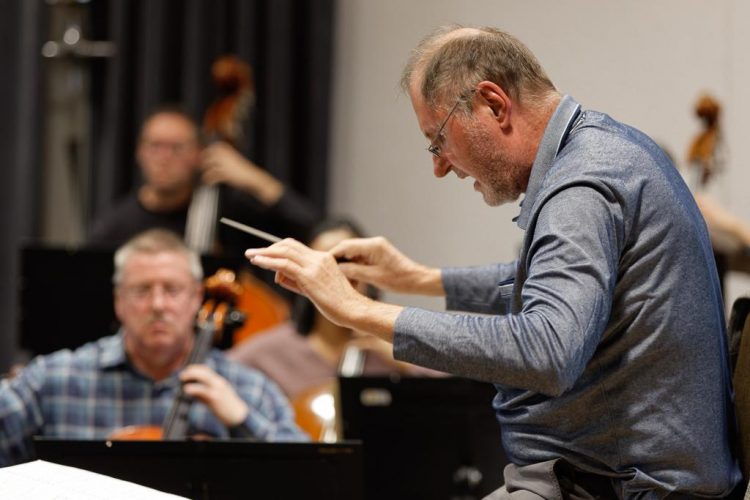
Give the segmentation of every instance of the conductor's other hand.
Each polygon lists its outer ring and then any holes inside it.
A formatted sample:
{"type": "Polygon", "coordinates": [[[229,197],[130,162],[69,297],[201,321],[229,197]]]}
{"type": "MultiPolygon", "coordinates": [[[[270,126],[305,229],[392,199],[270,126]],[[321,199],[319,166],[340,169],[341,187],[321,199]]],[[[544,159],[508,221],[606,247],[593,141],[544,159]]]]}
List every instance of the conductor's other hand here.
{"type": "Polygon", "coordinates": [[[429,295],[439,296],[444,294],[441,277],[440,270],[435,268],[430,268],[415,262],[396,249],[388,240],[383,237],[351,239],[341,242],[329,251],[340,262],[339,267],[344,274],[351,280],[368,283],[382,289],[402,293],[429,295]]]}

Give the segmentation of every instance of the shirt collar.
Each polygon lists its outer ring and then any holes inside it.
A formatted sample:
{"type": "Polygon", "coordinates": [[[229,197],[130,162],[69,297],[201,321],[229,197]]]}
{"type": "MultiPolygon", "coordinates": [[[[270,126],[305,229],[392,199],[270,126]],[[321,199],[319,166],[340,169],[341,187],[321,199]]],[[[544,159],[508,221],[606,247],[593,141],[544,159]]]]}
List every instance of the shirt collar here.
{"type": "Polygon", "coordinates": [[[115,335],[108,338],[106,342],[103,342],[101,346],[101,352],[99,360],[99,364],[102,369],[114,368],[128,365],[128,360],[125,352],[123,335],[123,331],[121,330],[115,335]]]}
{"type": "MultiPolygon", "coordinates": [[[[104,370],[128,367],[132,369],[132,365],[125,351],[124,344],[124,333],[121,328],[117,334],[107,338],[102,342],[100,350],[99,363],[100,368],[104,370]]],[[[215,370],[217,366],[214,358],[214,352],[210,351],[203,363],[215,370]]],[[[159,383],[167,383],[177,376],[176,373],[159,383]]]]}
{"type": "Polygon", "coordinates": [[[521,213],[514,219],[519,227],[525,231],[538,193],[542,186],[543,180],[563,145],[572,126],[580,112],[581,106],[570,96],[566,95],[562,99],[547,125],[538,149],[531,171],[527,190],[521,205],[521,213]]]}

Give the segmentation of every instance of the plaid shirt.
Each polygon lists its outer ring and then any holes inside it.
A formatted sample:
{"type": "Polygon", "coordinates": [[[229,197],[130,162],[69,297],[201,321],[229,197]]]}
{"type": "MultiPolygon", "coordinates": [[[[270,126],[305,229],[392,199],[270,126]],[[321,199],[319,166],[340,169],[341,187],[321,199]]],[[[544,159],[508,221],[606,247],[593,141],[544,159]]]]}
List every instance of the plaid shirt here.
{"type": "MultiPolygon", "coordinates": [[[[0,381],[0,466],[32,459],[34,455],[31,437],[37,435],[74,439],[105,439],[113,430],[130,425],[162,425],[179,384],[177,373],[156,383],[135,370],[125,355],[122,336],[118,334],[85,345],[75,351],[65,350],[36,358],[16,378],[0,381]]],[[[219,351],[213,350],[205,364],[227,379],[251,410],[244,425],[256,438],[268,441],[299,441],[307,438],[295,424],[293,412],[276,385],[259,373],[227,360],[219,351]]],[[[222,438],[229,438],[229,432],[204,404],[195,401],[189,412],[190,432],[198,432],[222,438]]]]}

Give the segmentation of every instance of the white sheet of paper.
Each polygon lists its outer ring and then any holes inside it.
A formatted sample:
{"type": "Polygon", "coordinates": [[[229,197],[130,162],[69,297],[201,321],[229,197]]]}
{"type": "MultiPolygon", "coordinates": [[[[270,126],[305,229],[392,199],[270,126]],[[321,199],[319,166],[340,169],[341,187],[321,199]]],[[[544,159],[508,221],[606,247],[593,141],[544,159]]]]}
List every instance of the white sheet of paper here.
{"type": "Polygon", "coordinates": [[[185,498],[92,472],[41,460],[0,469],[0,497],[4,500],[105,500],[176,500],[185,498]]]}

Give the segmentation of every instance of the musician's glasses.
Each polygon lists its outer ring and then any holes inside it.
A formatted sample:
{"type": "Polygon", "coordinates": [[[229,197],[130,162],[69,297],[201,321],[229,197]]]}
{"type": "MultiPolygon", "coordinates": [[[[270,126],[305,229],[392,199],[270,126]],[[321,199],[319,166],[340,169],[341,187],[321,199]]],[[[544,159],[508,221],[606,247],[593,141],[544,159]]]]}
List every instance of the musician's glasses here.
{"type": "Polygon", "coordinates": [[[152,154],[163,150],[167,151],[173,155],[180,156],[186,153],[196,145],[193,141],[171,141],[149,140],[143,140],[142,144],[147,152],[152,154]]]}
{"type": "Polygon", "coordinates": [[[150,284],[143,284],[126,286],[122,287],[123,294],[129,299],[136,302],[151,301],[157,293],[164,299],[174,302],[179,302],[185,299],[191,290],[191,288],[183,284],[173,283],[164,283],[150,284]]]}

